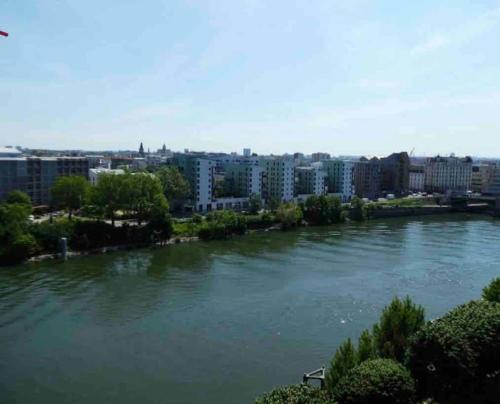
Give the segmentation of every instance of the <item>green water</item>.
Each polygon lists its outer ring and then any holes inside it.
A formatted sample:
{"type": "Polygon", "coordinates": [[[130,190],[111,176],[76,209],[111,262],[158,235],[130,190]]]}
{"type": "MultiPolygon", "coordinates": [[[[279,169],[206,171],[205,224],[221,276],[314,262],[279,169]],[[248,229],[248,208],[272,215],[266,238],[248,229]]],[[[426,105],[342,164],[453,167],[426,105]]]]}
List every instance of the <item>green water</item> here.
{"type": "Polygon", "coordinates": [[[354,337],[376,320],[382,308],[395,295],[409,295],[425,306],[429,318],[441,315],[453,306],[479,296],[481,289],[492,277],[500,275],[500,221],[478,217],[447,217],[419,219],[395,219],[364,224],[250,235],[223,242],[193,243],[152,250],[143,250],[72,259],[65,263],[49,262],[0,270],[0,403],[245,403],[276,385],[300,381],[302,374],[327,363],[339,343],[347,337],[354,337]]]}

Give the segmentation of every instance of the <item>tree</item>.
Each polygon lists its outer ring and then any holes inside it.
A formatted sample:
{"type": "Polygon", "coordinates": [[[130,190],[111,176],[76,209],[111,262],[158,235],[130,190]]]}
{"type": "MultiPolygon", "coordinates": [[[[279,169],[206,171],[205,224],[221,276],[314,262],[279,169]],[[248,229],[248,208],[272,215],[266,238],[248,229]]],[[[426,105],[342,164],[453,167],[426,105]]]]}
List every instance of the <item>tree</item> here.
{"type": "Polygon", "coordinates": [[[249,212],[252,214],[257,214],[262,208],[262,203],[261,196],[258,194],[251,194],[249,198],[249,212]]]}
{"type": "Polygon", "coordinates": [[[260,397],[256,400],[255,404],[334,404],[334,403],[325,391],[307,384],[299,384],[295,385],[291,385],[279,387],[260,397]]]}
{"type": "Polygon", "coordinates": [[[358,342],[358,348],[357,352],[358,356],[358,364],[368,360],[376,358],[376,353],[375,351],[373,338],[369,330],[364,330],[360,336],[358,342]]]}
{"type": "Polygon", "coordinates": [[[483,289],[482,298],[488,301],[500,303],[500,277],[496,277],[498,278],[493,279],[489,285],[483,289]]]}
{"type": "Polygon", "coordinates": [[[32,203],[31,199],[26,193],[19,190],[13,190],[7,194],[6,201],[6,203],[11,204],[17,204],[26,205],[31,207],[32,203]]]}
{"type": "Polygon", "coordinates": [[[52,202],[57,206],[68,210],[68,219],[71,220],[73,210],[78,209],[84,205],[89,193],[89,183],[84,177],[78,176],[62,176],[57,179],[51,190],[52,202]]]}
{"type": "Polygon", "coordinates": [[[308,197],[304,206],[304,217],[309,222],[316,225],[324,225],[342,222],[344,218],[341,201],[338,197],[311,195],[313,196],[308,197]]]}
{"type": "Polygon", "coordinates": [[[410,338],[425,324],[425,315],[423,306],[414,304],[408,296],[402,301],[396,296],[389,305],[384,308],[378,323],[374,325],[373,330],[375,348],[380,356],[402,362],[409,344],[410,338]]]}
{"type": "Polygon", "coordinates": [[[191,193],[191,189],[189,183],[182,173],[181,173],[177,167],[172,166],[163,167],[155,173],[160,180],[162,186],[163,192],[167,199],[172,202],[176,202],[182,201],[188,198],[191,193]]]}
{"type": "Polygon", "coordinates": [[[168,202],[163,194],[159,193],[153,197],[153,205],[150,211],[149,218],[148,226],[152,229],[157,239],[162,242],[169,239],[172,233],[172,225],[171,218],[169,212],[169,207],[168,202]]]}
{"type": "Polygon", "coordinates": [[[294,227],[300,223],[302,219],[302,212],[300,208],[296,204],[292,203],[284,203],[286,204],[281,204],[278,208],[276,212],[276,219],[281,223],[281,227],[285,230],[289,228],[294,227]]]}
{"type": "Polygon", "coordinates": [[[351,370],[338,384],[335,395],[335,399],[342,404],[364,404],[368,403],[379,404],[411,404],[415,402],[415,382],[412,378],[409,371],[400,364],[390,359],[376,359],[366,361],[351,370]]]}
{"type": "Polygon", "coordinates": [[[6,204],[0,204],[0,264],[9,264],[19,262],[26,258],[34,252],[36,248],[36,242],[29,233],[29,224],[28,217],[31,211],[31,206],[23,204],[6,204]]]}
{"type": "Polygon", "coordinates": [[[101,174],[96,186],[92,190],[92,202],[103,212],[105,217],[110,219],[114,227],[116,211],[122,207],[126,198],[124,195],[124,186],[123,188],[124,179],[124,175],[101,174]]]}
{"type": "Polygon", "coordinates": [[[161,183],[158,178],[146,173],[137,173],[133,174],[124,174],[121,187],[122,198],[123,197],[122,203],[123,207],[135,213],[139,224],[148,219],[155,202],[155,198],[159,195],[162,195],[162,188],[161,183]]]}
{"type": "Polygon", "coordinates": [[[346,375],[348,371],[355,367],[358,363],[358,359],[356,350],[349,337],[344,343],[340,345],[331,361],[325,380],[327,388],[333,395],[340,380],[346,375]]]}
{"type": "Polygon", "coordinates": [[[441,403],[496,403],[500,394],[500,304],[483,300],[470,302],[457,307],[442,317],[426,324],[412,341],[409,351],[408,360],[408,365],[413,375],[418,381],[418,389],[421,399],[430,397],[441,403]]]}
{"type": "Polygon", "coordinates": [[[364,201],[360,198],[356,196],[354,196],[351,201],[350,218],[353,220],[358,221],[362,221],[366,220],[367,216],[366,209],[364,201]]]}

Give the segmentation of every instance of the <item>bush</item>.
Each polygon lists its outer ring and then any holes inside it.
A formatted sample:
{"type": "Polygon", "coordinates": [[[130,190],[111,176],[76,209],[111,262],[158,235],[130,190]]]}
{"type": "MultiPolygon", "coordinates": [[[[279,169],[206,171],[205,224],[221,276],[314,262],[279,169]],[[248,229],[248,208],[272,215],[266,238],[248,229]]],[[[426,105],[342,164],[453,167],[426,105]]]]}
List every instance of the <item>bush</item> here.
{"type": "Polygon", "coordinates": [[[5,248],[0,248],[0,260],[2,264],[16,264],[22,262],[31,256],[35,253],[37,249],[37,245],[34,237],[30,234],[17,234],[14,238],[5,248]]]}
{"type": "Polygon", "coordinates": [[[17,204],[26,205],[30,207],[31,209],[32,203],[31,199],[28,194],[19,190],[13,190],[7,194],[6,201],[7,204],[17,204]]]}
{"type": "Polygon", "coordinates": [[[488,301],[500,303],[500,277],[497,277],[486,287],[483,289],[482,298],[488,301]]]}
{"type": "Polygon", "coordinates": [[[262,229],[267,228],[273,225],[274,220],[273,216],[269,213],[266,212],[258,215],[246,215],[247,227],[250,229],[262,229]]]}
{"type": "Polygon", "coordinates": [[[224,211],[218,211],[207,214],[205,223],[201,225],[198,232],[198,236],[203,240],[218,239],[224,239],[236,234],[240,235],[245,233],[247,229],[247,225],[245,216],[236,213],[232,211],[224,211]]]}
{"type": "Polygon", "coordinates": [[[255,403],[258,404],[328,404],[333,402],[325,391],[306,384],[298,384],[296,385],[282,386],[258,398],[255,403]]]}
{"type": "Polygon", "coordinates": [[[378,324],[373,326],[374,344],[376,349],[380,357],[392,359],[401,362],[404,360],[409,343],[410,338],[424,325],[425,320],[424,310],[422,306],[414,304],[408,296],[402,301],[396,296],[390,304],[384,308],[378,324]]]}
{"type": "Polygon", "coordinates": [[[59,247],[59,241],[61,237],[71,238],[74,230],[74,222],[63,219],[50,223],[48,220],[40,223],[35,223],[30,226],[30,232],[35,238],[39,247],[45,252],[49,252],[53,253],[58,251],[59,247]]]}
{"type": "Polygon", "coordinates": [[[443,403],[463,403],[467,402],[482,403],[496,403],[500,392],[500,304],[482,300],[470,302],[456,308],[441,318],[425,326],[417,335],[410,348],[408,364],[414,376],[418,381],[418,391],[420,396],[424,398],[431,397],[443,403]]]}
{"type": "Polygon", "coordinates": [[[397,404],[395,403],[407,404],[415,402],[415,384],[409,372],[403,366],[392,360],[388,359],[376,359],[365,361],[353,369],[340,381],[336,391],[335,398],[341,404],[397,404]]]}
{"type": "Polygon", "coordinates": [[[296,226],[301,222],[302,218],[302,210],[296,204],[292,203],[287,203],[285,204],[281,204],[278,208],[276,212],[276,217],[277,221],[281,224],[281,228],[285,230],[296,226]]]}
{"type": "Polygon", "coordinates": [[[328,390],[333,394],[335,391],[340,380],[353,368],[358,365],[358,358],[356,350],[350,339],[347,339],[344,343],[340,345],[331,361],[330,366],[326,375],[326,385],[328,390]]]}

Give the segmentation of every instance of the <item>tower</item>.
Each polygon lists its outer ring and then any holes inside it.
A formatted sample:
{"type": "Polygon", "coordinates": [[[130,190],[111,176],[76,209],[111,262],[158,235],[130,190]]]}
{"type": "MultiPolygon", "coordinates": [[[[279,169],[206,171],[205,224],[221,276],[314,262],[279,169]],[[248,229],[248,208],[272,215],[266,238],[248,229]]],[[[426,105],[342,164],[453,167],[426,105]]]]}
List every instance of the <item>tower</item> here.
{"type": "Polygon", "coordinates": [[[143,157],[144,155],[144,149],[142,141],[140,144],[139,151],[140,156],[143,157]]]}

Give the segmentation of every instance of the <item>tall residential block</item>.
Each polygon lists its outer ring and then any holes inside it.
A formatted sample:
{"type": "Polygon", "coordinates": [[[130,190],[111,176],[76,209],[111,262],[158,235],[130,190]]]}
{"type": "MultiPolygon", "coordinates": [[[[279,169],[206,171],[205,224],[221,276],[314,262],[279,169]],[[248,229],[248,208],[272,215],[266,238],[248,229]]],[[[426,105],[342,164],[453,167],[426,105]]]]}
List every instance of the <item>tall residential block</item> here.
{"type": "Polygon", "coordinates": [[[373,158],[369,160],[365,158],[361,158],[360,161],[356,162],[354,172],[354,180],[356,195],[359,197],[371,199],[376,199],[383,195],[381,187],[382,181],[382,169],[380,161],[378,158],[373,158]]]}
{"type": "Polygon", "coordinates": [[[428,192],[446,193],[448,191],[465,191],[469,190],[471,186],[472,168],[472,159],[469,157],[459,158],[454,156],[446,157],[437,156],[432,158],[427,159],[425,166],[425,190],[428,192]]]}
{"type": "Polygon", "coordinates": [[[398,197],[407,194],[409,190],[409,176],[410,160],[408,154],[404,151],[399,153],[394,153],[386,157],[380,159],[381,171],[381,190],[384,195],[393,194],[398,197]]]}
{"type": "Polygon", "coordinates": [[[409,171],[409,190],[413,192],[420,192],[424,191],[425,187],[424,188],[425,182],[425,174],[423,165],[411,165],[409,171]]]}
{"type": "Polygon", "coordinates": [[[321,160],[322,168],[325,172],[327,176],[326,179],[327,192],[330,194],[336,194],[340,196],[343,202],[349,202],[355,193],[354,177],[355,161],[337,159],[321,160]]]}
{"type": "Polygon", "coordinates": [[[82,176],[88,179],[89,167],[89,162],[87,158],[75,157],[30,157],[10,158],[0,158],[0,200],[4,200],[9,191],[16,190],[20,190],[27,193],[30,197],[34,205],[45,205],[50,204],[51,200],[50,190],[58,177],[71,175],[82,176]]]}
{"type": "Polygon", "coordinates": [[[296,179],[295,180],[295,193],[298,195],[324,195],[326,190],[326,173],[322,169],[320,165],[314,165],[312,166],[300,167],[296,167],[295,170],[296,179]]]}
{"type": "Polygon", "coordinates": [[[294,163],[293,159],[281,157],[262,158],[259,163],[264,170],[263,185],[263,197],[268,202],[272,200],[285,202],[293,200],[294,194],[295,173],[294,172],[294,163]]]}

